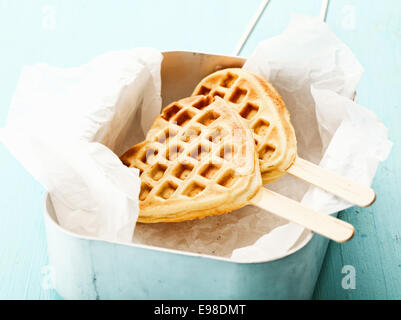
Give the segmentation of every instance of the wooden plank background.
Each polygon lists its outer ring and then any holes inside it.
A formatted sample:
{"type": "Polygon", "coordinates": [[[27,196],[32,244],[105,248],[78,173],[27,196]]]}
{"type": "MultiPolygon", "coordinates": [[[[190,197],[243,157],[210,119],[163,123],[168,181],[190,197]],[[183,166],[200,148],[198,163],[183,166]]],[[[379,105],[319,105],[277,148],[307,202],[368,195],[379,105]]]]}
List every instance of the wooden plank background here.
{"type": "MultiPolygon", "coordinates": [[[[82,0],[78,1],[26,0],[0,0],[0,128],[4,125],[9,105],[23,66],[42,62],[61,67],[77,66],[106,51],[148,46],[163,50],[191,50],[230,54],[259,4],[258,0],[247,1],[219,0],[188,1],[184,0],[132,1],[82,0]]],[[[343,219],[352,223],[357,229],[355,239],[345,244],[331,243],[314,294],[315,299],[401,299],[401,264],[400,163],[401,73],[401,2],[396,0],[371,1],[353,0],[337,0],[330,3],[327,22],[335,33],[351,48],[366,70],[358,90],[358,102],[376,113],[389,129],[390,138],[394,143],[392,154],[386,162],[380,166],[373,186],[378,196],[376,203],[368,209],[350,209],[339,214],[343,219]],[[345,274],[341,273],[345,266],[352,266],[356,273],[355,289],[344,289],[341,284],[345,274]]],[[[0,299],[59,299],[58,295],[48,284],[49,270],[42,212],[44,190],[0,143],[0,299]]],[[[287,26],[291,12],[319,15],[321,0],[272,0],[241,54],[248,56],[259,41],[278,34],[287,26]]]]}

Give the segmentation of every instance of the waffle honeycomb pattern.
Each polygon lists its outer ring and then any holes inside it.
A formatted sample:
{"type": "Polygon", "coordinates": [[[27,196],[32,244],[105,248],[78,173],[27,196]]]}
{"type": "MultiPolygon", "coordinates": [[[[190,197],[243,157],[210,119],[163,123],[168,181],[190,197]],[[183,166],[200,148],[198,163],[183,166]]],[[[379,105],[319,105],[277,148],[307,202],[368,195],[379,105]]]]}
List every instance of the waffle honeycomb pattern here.
{"type": "Polygon", "coordinates": [[[144,142],[129,149],[121,158],[123,164],[140,169],[141,189],[139,197],[141,213],[138,222],[173,222],[203,217],[208,215],[224,213],[242,206],[252,197],[261,185],[260,173],[252,135],[238,116],[224,100],[210,96],[194,96],[172,103],[164,109],[161,115],[157,117],[144,142]]]}
{"type": "Polygon", "coordinates": [[[237,68],[231,68],[215,72],[202,80],[194,90],[193,95],[203,95],[213,97],[220,97],[227,101],[242,118],[253,131],[255,143],[259,158],[259,164],[264,184],[278,179],[284,174],[287,168],[291,166],[296,156],[296,140],[294,131],[290,122],[289,115],[282,99],[275,89],[265,80],[253,74],[237,68]]]}

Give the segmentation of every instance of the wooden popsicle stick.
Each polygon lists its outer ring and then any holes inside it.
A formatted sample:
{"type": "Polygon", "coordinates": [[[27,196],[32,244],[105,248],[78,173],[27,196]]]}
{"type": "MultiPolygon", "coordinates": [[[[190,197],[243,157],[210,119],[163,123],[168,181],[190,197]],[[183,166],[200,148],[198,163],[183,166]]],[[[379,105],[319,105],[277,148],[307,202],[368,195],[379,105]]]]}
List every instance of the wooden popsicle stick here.
{"type": "Polygon", "coordinates": [[[265,188],[262,188],[260,192],[250,201],[251,204],[270,212],[285,219],[300,225],[312,231],[337,242],[345,242],[351,239],[354,234],[354,227],[350,224],[326,214],[321,213],[305,206],[296,201],[295,201],[265,188]]]}
{"type": "Polygon", "coordinates": [[[297,157],[294,163],[287,171],[288,173],[314,185],[351,203],[363,207],[368,207],[375,201],[376,197],[374,190],[369,187],[364,186],[349,179],[338,175],[326,169],[320,167],[299,157],[297,157]]]}

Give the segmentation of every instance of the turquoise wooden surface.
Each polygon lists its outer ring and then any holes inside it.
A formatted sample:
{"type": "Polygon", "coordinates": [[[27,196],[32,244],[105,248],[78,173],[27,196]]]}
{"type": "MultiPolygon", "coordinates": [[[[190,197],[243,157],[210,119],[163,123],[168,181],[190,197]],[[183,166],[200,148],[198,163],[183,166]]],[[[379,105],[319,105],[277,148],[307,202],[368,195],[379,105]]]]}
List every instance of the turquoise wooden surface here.
{"type": "MultiPolygon", "coordinates": [[[[58,66],[77,66],[106,51],[143,46],[150,46],[163,50],[191,50],[230,54],[236,43],[259,4],[259,0],[245,1],[214,0],[192,1],[181,0],[137,1],[108,1],[104,0],[58,1],[0,0],[0,127],[4,125],[8,109],[22,66],[42,62],[58,66]]],[[[391,156],[379,169],[373,185],[378,195],[377,203],[367,209],[350,209],[341,213],[342,218],[353,223],[357,230],[355,238],[346,244],[331,244],[315,291],[315,299],[401,299],[401,224],[399,186],[401,175],[399,162],[401,134],[398,124],[401,114],[401,3],[396,0],[373,1],[338,0],[331,1],[327,22],[335,33],[353,50],[366,70],[358,90],[358,102],[376,113],[389,128],[390,138],[395,144],[391,156]],[[353,266],[356,275],[355,289],[343,289],[343,266],[353,266]]],[[[1,143],[0,146],[0,299],[57,299],[58,295],[48,284],[47,252],[42,213],[44,189],[19,165],[1,143]]],[[[287,24],[291,12],[319,15],[321,0],[272,0],[243,51],[244,56],[249,55],[258,42],[281,32],[287,24]]]]}

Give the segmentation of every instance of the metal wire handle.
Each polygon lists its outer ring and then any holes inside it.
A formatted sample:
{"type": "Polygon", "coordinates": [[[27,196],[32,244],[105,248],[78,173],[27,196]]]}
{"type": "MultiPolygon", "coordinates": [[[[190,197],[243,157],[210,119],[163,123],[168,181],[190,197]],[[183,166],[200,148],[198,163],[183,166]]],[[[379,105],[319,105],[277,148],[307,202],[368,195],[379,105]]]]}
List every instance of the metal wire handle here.
{"type": "MultiPolygon", "coordinates": [[[[270,1],[271,0],[262,0],[258,8],[247,27],[247,28],[241,37],[234,50],[232,54],[234,56],[236,56],[240,54],[245,44],[255,27],[263,13],[265,9],[270,1]]],[[[320,19],[324,22],[326,21],[327,11],[328,13],[329,0],[323,0],[322,2],[320,14],[320,19]]]]}
{"type": "Polygon", "coordinates": [[[243,48],[243,47],[248,39],[254,28],[262,15],[270,0],[262,0],[255,14],[248,25],[247,28],[240,39],[232,54],[234,56],[235,56],[239,55],[243,48]]]}
{"type": "Polygon", "coordinates": [[[324,22],[326,21],[327,13],[328,12],[329,0],[323,0],[322,2],[320,15],[320,19],[324,22]]]}

